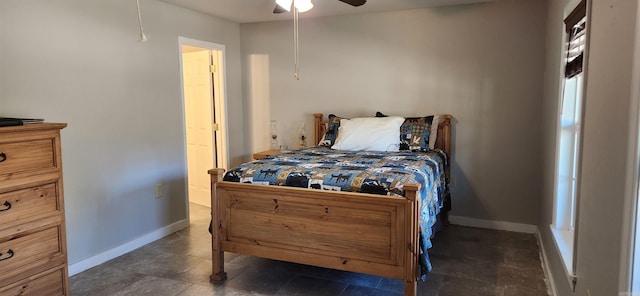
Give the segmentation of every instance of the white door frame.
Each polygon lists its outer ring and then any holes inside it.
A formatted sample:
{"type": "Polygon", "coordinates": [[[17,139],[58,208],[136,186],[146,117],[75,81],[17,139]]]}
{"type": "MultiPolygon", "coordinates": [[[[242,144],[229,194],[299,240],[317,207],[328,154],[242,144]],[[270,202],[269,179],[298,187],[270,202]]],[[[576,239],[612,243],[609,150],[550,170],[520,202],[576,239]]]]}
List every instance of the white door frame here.
{"type": "MultiPolygon", "coordinates": [[[[212,144],[217,151],[216,160],[219,167],[228,168],[228,154],[229,148],[227,111],[226,74],[226,54],[224,45],[178,36],[178,49],[179,57],[181,98],[182,118],[183,143],[185,151],[183,157],[185,164],[185,172],[188,171],[187,148],[186,133],[185,114],[184,79],[182,74],[183,72],[182,49],[183,45],[199,47],[217,51],[221,53],[221,65],[219,65],[221,74],[221,86],[222,90],[219,98],[214,98],[214,107],[220,116],[216,120],[220,127],[217,133],[220,133],[220,138],[222,138],[222,143],[212,144]],[[216,148],[221,146],[221,150],[216,148]]],[[[188,180],[185,178],[185,197],[186,217],[190,222],[189,213],[189,205],[188,180]]]]}
{"type": "Polygon", "coordinates": [[[628,292],[632,295],[637,295],[640,291],[640,205],[639,201],[640,191],[640,52],[640,6],[638,6],[636,13],[635,39],[631,83],[631,89],[629,121],[628,145],[625,195],[623,217],[620,266],[619,289],[620,293],[628,292]]]}

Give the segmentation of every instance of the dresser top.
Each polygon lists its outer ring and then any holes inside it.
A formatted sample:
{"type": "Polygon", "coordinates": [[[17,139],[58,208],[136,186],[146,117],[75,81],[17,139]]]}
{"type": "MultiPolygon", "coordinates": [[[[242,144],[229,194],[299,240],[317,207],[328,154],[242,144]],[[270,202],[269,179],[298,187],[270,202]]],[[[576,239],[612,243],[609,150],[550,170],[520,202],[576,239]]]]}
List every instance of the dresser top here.
{"type": "Polygon", "coordinates": [[[8,126],[0,127],[0,133],[10,132],[27,131],[45,130],[56,129],[63,129],[68,125],[65,123],[36,123],[34,124],[30,124],[14,126],[8,126]]]}

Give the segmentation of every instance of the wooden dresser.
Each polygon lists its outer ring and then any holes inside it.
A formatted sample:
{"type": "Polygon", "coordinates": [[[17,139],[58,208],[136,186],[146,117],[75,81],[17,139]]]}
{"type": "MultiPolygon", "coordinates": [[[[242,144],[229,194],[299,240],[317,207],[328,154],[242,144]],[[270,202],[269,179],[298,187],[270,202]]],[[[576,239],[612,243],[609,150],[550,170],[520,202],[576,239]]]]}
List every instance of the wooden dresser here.
{"type": "Polygon", "coordinates": [[[61,148],[60,143],[60,131],[67,124],[41,123],[29,125],[8,127],[0,127],[0,295],[69,295],[69,291],[63,193],[61,148]]]}

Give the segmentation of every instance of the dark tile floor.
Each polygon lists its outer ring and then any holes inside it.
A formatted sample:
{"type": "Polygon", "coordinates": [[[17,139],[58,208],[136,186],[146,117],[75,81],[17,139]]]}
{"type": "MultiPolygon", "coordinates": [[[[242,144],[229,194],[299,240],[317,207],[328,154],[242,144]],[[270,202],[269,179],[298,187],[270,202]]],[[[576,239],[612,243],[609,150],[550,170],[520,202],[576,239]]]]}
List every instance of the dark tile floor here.
{"type": "MultiPolygon", "coordinates": [[[[70,279],[71,295],[233,295],[305,295],[349,296],[356,295],[402,295],[403,285],[402,281],[290,263],[228,253],[225,254],[225,268],[229,277],[223,284],[213,284],[208,281],[211,270],[210,236],[207,231],[209,220],[209,208],[191,204],[191,227],[178,232],[74,276],[70,279]]],[[[456,296],[465,295],[526,296],[548,295],[535,236],[528,234],[454,226],[449,226],[435,237],[430,254],[434,268],[426,281],[418,283],[418,296],[456,296]]]]}

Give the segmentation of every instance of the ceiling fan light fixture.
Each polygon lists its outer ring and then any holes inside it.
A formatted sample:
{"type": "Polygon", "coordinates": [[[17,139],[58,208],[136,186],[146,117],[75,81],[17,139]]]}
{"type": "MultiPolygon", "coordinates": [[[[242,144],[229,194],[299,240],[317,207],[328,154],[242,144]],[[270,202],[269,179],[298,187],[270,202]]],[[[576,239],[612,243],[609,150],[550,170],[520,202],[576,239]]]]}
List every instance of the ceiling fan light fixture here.
{"type": "Polygon", "coordinates": [[[314,6],[311,1],[312,0],[295,0],[294,3],[295,7],[297,8],[300,13],[308,11],[314,7],[314,6]]]}
{"type": "Polygon", "coordinates": [[[291,6],[293,2],[293,0],[275,0],[276,4],[288,12],[289,11],[291,10],[291,6]]]}

